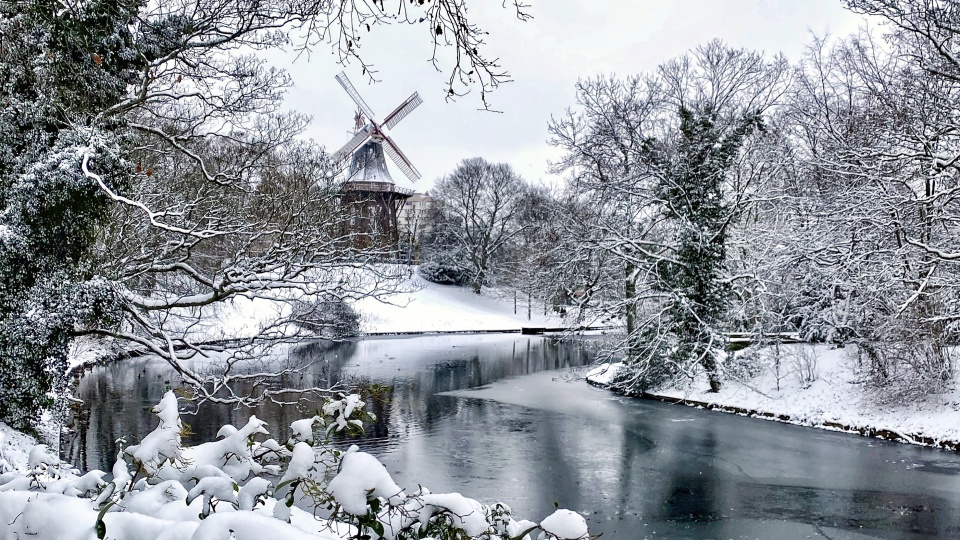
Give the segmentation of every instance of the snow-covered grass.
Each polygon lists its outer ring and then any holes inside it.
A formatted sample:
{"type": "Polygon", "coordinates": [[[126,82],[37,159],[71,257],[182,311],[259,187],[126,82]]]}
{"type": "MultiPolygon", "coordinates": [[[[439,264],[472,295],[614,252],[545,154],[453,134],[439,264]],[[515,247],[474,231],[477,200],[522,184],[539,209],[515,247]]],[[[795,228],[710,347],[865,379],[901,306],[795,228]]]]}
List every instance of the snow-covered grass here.
{"type": "Polygon", "coordinates": [[[533,300],[531,318],[527,320],[527,304],[525,295],[518,296],[517,314],[513,312],[513,297],[512,292],[487,288],[479,295],[473,293],[471,288],[431,283],[415,275],[401,285],[402,291],[385,297],[380,300],[373,298],[362,299],[353,305],[360,314],[362,331],[369,333],[516,330],[525,326],[564,327],[565,320],[550,311],[547,316],[543,316],[543,304],[533,300]]]}
{"type": "MultiPolygon", "coordinates": [[[[530,319],[527,318],[527,295],[518,294],[515,311],[513,291],[485,288],[480,295],[474,294],[471,288],[431,283],[417,275],[412,266],[383,271],[397,281],[382,280],[380,273],[362,270],[344,270],[353,290],[371,292],[381,285],[396,292],[346,300],[361,316],[361,330],[365,333],[397,333],[420,332],[517,330],[525,326],[563,327],[566,321],[550,309],[545,317],[543,302],[535,298],[531,302],[530,319]]],[[[221,303],[171,314],[163,323],[166,328],[175,333],[182,333],[196,341],[211,341],[249,338],[260,334],[264,328],[290,312],[288,303],[264,298],[248,298],[240,296],[221,303]]]]}
{"type": "MultiPolygon", "coordinates": [[[[780,346],[780,366],[776,368],[774,348],[769,347],[754,351],[754,361],[747,362],[753,369],[740,369],[739,377],[727,376],[719,393],[711,393],[705,375],[699,373],[691,383],[652,392],[655,396],[705,404],[734,412],[751,414],[809,426],[891,436],[906,442],[952,446],[960,440],[960,385],[955,380],[948,392],[938,394],[918,395],[914,399],[892,402],[879,391],[864,383],[863,371],[857,366],[854,346],[839,349],[826,345],[795,344],[780,346]]],[[[586,373],[587,381],[600,386],[609,386],[620,364],[603,364],[586,373]]]]}

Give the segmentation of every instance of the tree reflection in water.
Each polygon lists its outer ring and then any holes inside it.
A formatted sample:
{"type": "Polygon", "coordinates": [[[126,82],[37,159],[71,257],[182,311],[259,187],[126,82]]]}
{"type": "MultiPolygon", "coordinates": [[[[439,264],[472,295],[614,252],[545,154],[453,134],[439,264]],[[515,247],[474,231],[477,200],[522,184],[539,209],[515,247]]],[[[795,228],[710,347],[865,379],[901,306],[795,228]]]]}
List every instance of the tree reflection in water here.
{"type": "MultiPolygon", "coordinates": [[[[337,343],[311,342],[290,349],[282,361],[285,366],[301,368],[284,376],[281,385],[299,387],[338,387],[360,392],[366,397],[367,407],[378,419],[356,443],[367,449],[395,446],[408,433],[432,430],[441,419],[456,413],[457,401],[435,395],[439,392],[476,387],[507,377],[545,370],[586,364],[588,354],[580,344],[533,336],[503,335],[452,335],[349,341],[337,343]]],[[[80,380],[76,395],[84,402],[75,415],[77,432],[62,445],[64,454],[78,467],[108,470],[118,450],[118,440],[125,436],[129,444],[153,430],[156,416],[149,412],[169,386],[175,388],[183,384],[172,367],[156,358],[143,357],[94,368],[80,380]]],[[[273,437],[284,441],[290,422],[312,414],[318,402],[306,399],[296,406],[265,402],[249,409],[206,403],[195,409],[186,407],[192,416],[183,416],[193,433],[184,439],[187,444],[213,440],[222,424],[242,425],[251,414],[268,422],[273,437]]],[[[249,369],[261,369],[264,365],[250,364],[249,369]]],[[[234,390],[244,392],[242,383],[234,390]]]]}

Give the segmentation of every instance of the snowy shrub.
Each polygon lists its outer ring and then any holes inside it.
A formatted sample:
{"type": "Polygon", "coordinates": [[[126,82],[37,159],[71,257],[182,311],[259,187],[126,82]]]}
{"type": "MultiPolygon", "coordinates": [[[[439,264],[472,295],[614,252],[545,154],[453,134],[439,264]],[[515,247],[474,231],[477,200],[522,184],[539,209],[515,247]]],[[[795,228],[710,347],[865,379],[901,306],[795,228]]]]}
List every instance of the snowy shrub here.
{"type": "Polygon", "coordinates": [[[726,361],[723,365],[723,370],[724,376],[735,380],[744,381],[749,381],[760,375],[764,369],[764,364],[766,360],[757,347],[749,347],[738,352],[729,354],[726,361]]]}
{"type": "Polygon", "coordinates": [[[450,258],[440,258],[442,259],[426,261],[418,267],[418,274],[428,281],[439,284],[463,286],[471,283],[472,275],[469,269],[463,265],[450,258]]]}
{"type": "Polygon", "coordinates": [[[624,360],[623,367],[619,370],[611,383],[613,389],[629,394],[637,394],[657,389],[677,381],[684,373],[683,366],[677,363],[675,353],[678,349],[678,340],[672,332],[659,333],[653,328],[640,329],[637,337],[625,336],[619,345],[628,349],[628,357],[624,360]]]}
{"type": "Polygon", "coordinates": [[[906,400],[915,400],[920,396],[948,391],[956,368],[955,347],[936,339],[918,336],[909,336],[904,332],[895,332],[891,339],[879,340],[861,340],[857,342],[857,366],[865,372],[868,384],[877,390],[876,397],[881,403],[894,403],[906,400]]]}
{"type": "Polygon", "coordinates": [[[816,354],[812,346],[803,345],[801,346],[793,347],[788,354],[793,373],[802,388],[807,389],[819,378],[819,372],[816,354]]]}
{"type": "Polygon", "coordinates": [[[121,449],[108,482],[102,470],[82,474],[65,466],[41,444],[30,452],[28,470],[0,475],[0,538],[30,538],[34,540],[88,540],[92,538],[134,540],[216,539],[259,540],[266,538],[337,540],[360,539],[410,540],[428,538],[439,540],[584,540],[589,538],[585,518],[569,510],[558,510],[539,523],[514,519],[508,506],[501,503],[488,506],[456,493],[436,494],[423,487],[408,494],[396,483],[379,460],[353,446],[344,451],[333,446],[331,435],[361,427],[365,416],[363,400],[354,394],[328,399],[313,417],[293,422],[289,439],[282,444],[269,437],[265,423],[252,416],[243,427],[223,426],[216,441],[183,448],[180,437],[182,428],[176,396],[169,391],[152,411],[160,418],[158,427],[137,444],[121,449]]]}
{"type": "Polygon", "coordinates": [[[320,336],[334,339],[360,335],[360,315],[349,305],[339,298],[323,297],[318,299],[300,300],[293,303],[291,318],[295,324],[308,331],[320,336]]]}

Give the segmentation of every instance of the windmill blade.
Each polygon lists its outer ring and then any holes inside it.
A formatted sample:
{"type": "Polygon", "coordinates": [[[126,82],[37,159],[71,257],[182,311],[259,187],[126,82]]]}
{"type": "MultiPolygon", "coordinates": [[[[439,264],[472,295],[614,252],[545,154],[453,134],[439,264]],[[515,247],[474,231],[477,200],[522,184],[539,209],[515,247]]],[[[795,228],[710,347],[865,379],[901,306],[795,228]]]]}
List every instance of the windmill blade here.
{"type": "Polygon", "coordinates": [[[367,117],[368,121],[374,121],[375,115],[370,107],[365,102],[354,87],[345,73],[341,71],[335,78],[361,110],[367,117]]]}
{"type": "Polygon", "coordinates": [[[419,179],[421,175],[406,157],[399,149],[390,137],[384,135],[384,142],[387,144],[383,146],[385,152],[408,178],[414,182],[419,179]]]}
{"type": "Polygon", "coordinates": [[[388,129],[392,129],[396,125],[406,116],[419,106],[423,101],[417,92],[415,92],[393,111],[384,118],[382,125],[388,129]]]}
{"type": "Polygon", "coordinates": [[[331,155],[331,158],[334,163],[338,163],[348,158],[352,153],[369,139],[370,135],[367,130],[361,130],[354,135],[353,138],[337,151],[331,155]]]}

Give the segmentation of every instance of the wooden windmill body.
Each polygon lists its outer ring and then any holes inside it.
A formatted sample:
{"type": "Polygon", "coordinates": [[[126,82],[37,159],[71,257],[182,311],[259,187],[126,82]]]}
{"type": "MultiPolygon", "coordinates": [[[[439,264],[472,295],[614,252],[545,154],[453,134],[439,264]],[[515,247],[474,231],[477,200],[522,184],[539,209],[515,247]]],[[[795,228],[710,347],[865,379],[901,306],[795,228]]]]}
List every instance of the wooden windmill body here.
{"type": "Polygon", "coordinates": [[[397,187],[388,169],[385,156],[389,156],[399,169],[412,181],[419,179],[421,175],[401,151],[386,131],[393,128],[406,116],[423,102],[416,92],[380,121],[376,123],[374,114],[342,71],[336,78],[357,105],[359,109],[355,117],[354,137],[333,155],[333,159],[344,171],[344,180],[341,186],[341,199],[349,215],[346,225],[357,247],[379,247],[396,251],[399,247],[398,213],[407,199],[413,194],[415,190],[397,187]]]}

